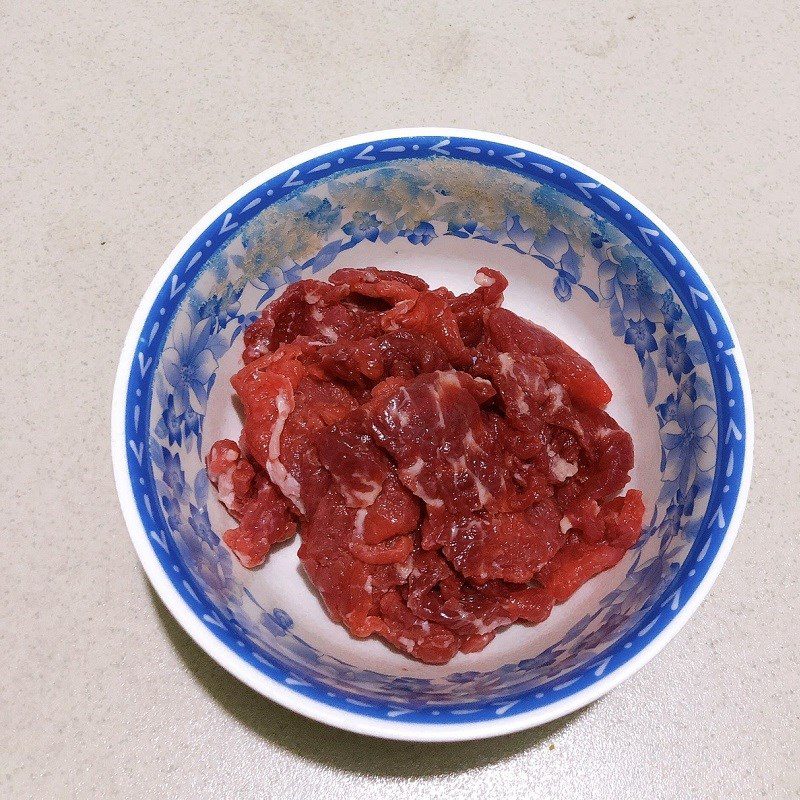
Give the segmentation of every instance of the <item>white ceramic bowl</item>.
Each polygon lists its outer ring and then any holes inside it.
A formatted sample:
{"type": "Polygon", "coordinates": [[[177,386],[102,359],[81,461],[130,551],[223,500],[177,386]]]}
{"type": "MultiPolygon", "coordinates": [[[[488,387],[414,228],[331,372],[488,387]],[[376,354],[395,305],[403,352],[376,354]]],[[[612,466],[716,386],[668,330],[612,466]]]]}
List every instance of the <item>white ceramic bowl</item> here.
{"type": "Polygon", "coordinates": [[[411,129],[367,134],[315,148],[263,172],[222,201],[187,234],[160,269],[136,312],[122,353],[114,393],[112,443],[115,474],[124,515],[141,562],[162,600],[197,643],[230,672],[264,695],[309,717],[349,730],[395,739],[442,741],[488,737],[544,723],[587,704],[636,671],[668,642],[706,595],[732,544],[743,511],[752,463],[752,408],[744,362],[729,319],[707,277],[668,228],[622,189],[578,163],[525,142],[478,132],[444,129],[411,129]],[[538,627],[512,626],[478,654],[458,655],[448,666],[423,666],[377,642],[355,640],[328,618],[298,566],[296,541],[276,550],[262,569],[246,572],[219,539],[231,522],[209,488],[201,461],[213,441],[240,433],[228,379],[239,365],[243,328],[286,284],[312,274],[322,278],[338,267],[371,265],[401,269],[457,291],[469,290],[478,265],[502,269],[510,281],[505,305],[551,329],[593,362],[615,392],[610,411],[633,436],[637,457],[631,485],[644,490],[648,525],[639,543],[616,568],[592,580],[538,627]]]}

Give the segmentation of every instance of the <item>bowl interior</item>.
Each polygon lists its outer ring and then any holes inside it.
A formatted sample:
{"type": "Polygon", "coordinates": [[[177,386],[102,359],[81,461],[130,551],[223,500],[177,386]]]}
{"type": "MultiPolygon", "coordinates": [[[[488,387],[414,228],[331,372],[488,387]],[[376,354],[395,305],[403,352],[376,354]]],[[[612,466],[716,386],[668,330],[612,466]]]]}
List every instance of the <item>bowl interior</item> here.
{"type": "Polygon", "coordinates": [[[687,285],[682,255],[656,226],[614,194],[564,164],[482,141],[417,138],[368,144],[325,153],[269,179],[241,198],[186,250],[151,309],[132,368],[128,407],[130,435],[128,458],[137,499],[152,546],[169,577],[214,634],[261,671],[297,691],[360,713],[430,720],[432,715],[506,714],[514,706],[542,705],[622,664],[688,600],[711,544],[717,547],[726,519],[708,519],[709,501],[733,470],[722,451],[720,431],[739,444],[743,425],[727,428],[734,381],[714,366],[728,346],[720,320],[702,306],[710,298],[701,283],[687,285]],[[460,655],[444,667],[423,666],[373,640],[357,641],[328,618],[296,558],[297,540],[279,547],[256,572],[243,569],[219,538],[232,522],[209,487],[201,461],[212,443],[223,436],[237,439],[241,428],[228,380],[240,364],[243,328],[289,283],[308,276],[322,277],[343,266],[379,266],[407,271],[456,291],[470,291],[475,270],[483,264],[498,268],[510,279],[505,306],[553,330],[594,364],[615,392],[609,411],[633,436],[637,462],[630,485],[644,490],[648,523],[639,543],[616,568],[589,582],[540,626],[513,625],[478,654],[460,655]]]}

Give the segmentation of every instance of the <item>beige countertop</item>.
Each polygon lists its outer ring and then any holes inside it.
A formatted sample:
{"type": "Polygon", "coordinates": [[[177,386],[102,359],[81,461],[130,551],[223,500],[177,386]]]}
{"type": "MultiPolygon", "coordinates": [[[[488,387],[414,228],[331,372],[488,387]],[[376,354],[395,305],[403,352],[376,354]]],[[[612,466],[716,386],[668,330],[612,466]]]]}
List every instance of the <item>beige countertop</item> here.
{"type": "Polygon", "coordinates": [[[468,798],[779,798],[800,796],[800,432],[796,410],[800,388],[800,214],[798,207],[800,176],[800,14],[795,0],[547,2],[326,3],[227,2],[57,3],[2,3],[0,239],[3,264],[0,297],[0,487],[3,520],[0,619],[0,796],[12,798],[439,798],[450,792],[468,798]],[[338,732],[287,712],[231,679],[192,643],[153,595],[128,540],[112,481],[108,439],[112,380],[122,340],[139,298],[170,249],[201,215],[232,189],[277,160],[318,143],[359,131],[422,124],[456,125],[516,135],[570,155],[616,180],[669,223],[711,276],[734,319],[752,375],[758,435],[753,490],[738,540],[709,598],[667,650],[627,683],[584,710],[544,728],[486,742],[433,746],[387,743],[338,732]]]}

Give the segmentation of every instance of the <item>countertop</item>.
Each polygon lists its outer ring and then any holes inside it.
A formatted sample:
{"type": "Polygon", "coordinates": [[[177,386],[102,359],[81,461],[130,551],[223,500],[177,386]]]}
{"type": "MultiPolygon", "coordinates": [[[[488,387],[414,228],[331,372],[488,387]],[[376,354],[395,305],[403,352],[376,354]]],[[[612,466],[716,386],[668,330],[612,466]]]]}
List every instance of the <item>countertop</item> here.
{"type": "Polygon", "coordinates": [[[0,747],[0,796],[12,798],[436,798],[452,792],[463,798],[779,798],[800,796],[800,523],[799,330],[800,15],[794,0],[680,3],[673,1],[353,3],[214,2],[50,3],[3,4],[0,240],[3,264],[0,298],[0,492],[4,525],[0,566],[0,701],[4,733],[0,747]],[[434,746],[386,743],[336,731],[287,712],[231,679],[189,640],[151,591],[128,539],[113,486],[109,450],[109,417],[113,376],[126,328],[140,297],[170,249],[204,212],[239,184],[276,161],[318,143],[361,131],[423,124],[468,127],[515,135],[572,156],[614,179],[668,222],[711,276],[734,320],[752,376],[757,429],[754,482],[740,534],[714,590],[686,627],[658,658],[619,688],[582,711],[540,729],[485,742],[434,746]]]}

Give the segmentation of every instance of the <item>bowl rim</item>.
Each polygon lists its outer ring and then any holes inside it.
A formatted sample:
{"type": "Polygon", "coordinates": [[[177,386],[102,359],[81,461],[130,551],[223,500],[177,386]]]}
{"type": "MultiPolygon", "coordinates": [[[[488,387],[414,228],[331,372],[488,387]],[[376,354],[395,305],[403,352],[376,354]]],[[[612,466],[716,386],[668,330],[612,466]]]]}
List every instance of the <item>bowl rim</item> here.
{"type": "Polygon", "coordinates": [[[751,482],[754,444],[752,394],[742,350],[728,313],[711,281],[686,247],[654,213],[611,180],[583,164],[561,154],[520,139],[474,130],[445,127],[412,127],[370,132],[336,140],[307,150],[275,164],[235,189],[204,215],[176,245],[150,283],[138,305],[125,338],[115,378],[111,414],[111,451],[115,481],[122,511],[134,547],[147,576],[162,601],[195,643],[228,672],[262,695],[295,712],[340,729],[392,740],[424,742],[442,742],[474,740],[516,732],[553,721],[593,702],[639,670],[670,642],[702,602],[716,579],[732,547],[742,519],[751,482]],[[744,453],[741,477],[733,511],[717,551],[703,577],[680,610],[650,642],[595,683],[542,707],[495,719],[432,724],[380,718],[338,708],[295,691],[258,670],[213,634],[178,592],[158,558],[136,505],[128,464],[125,428],[127,394],[130,374],[143,325],[158,294],[183,256],[209,225],[242,198],[268,180],[310,160],[334,151],[379,140],[433,136],[445,138],[468,138],[511,147],[548,158],[580,172],[622,198],[657,226],[689,263],[716,306],[733,344],[733,357],[739,374],[745,418],[744,453]]]}

